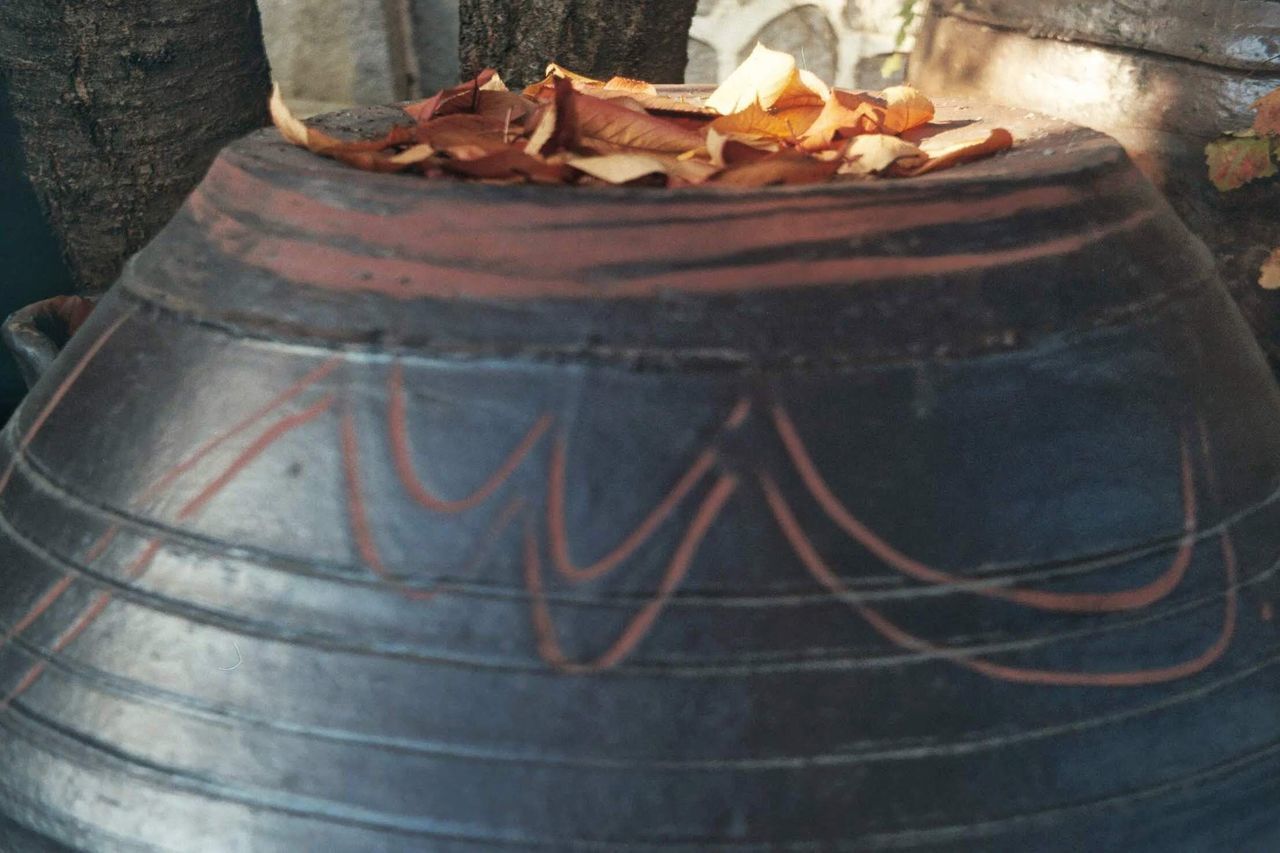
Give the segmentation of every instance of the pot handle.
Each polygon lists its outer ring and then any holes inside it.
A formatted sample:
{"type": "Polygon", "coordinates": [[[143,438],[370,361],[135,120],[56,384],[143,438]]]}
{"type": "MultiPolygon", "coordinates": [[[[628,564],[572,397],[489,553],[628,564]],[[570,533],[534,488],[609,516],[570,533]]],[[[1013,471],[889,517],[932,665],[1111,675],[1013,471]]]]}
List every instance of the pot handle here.
{"type": "Polygon", "coordinates": [[[96,299],[77,296],[59,296],[37,302],[19,310],[8,317],[0,330],[0,336],[17,361],[21,374],[29,389],[33,386],[52,364],[67,341],[85,321],[96,305],[96,299]]]}

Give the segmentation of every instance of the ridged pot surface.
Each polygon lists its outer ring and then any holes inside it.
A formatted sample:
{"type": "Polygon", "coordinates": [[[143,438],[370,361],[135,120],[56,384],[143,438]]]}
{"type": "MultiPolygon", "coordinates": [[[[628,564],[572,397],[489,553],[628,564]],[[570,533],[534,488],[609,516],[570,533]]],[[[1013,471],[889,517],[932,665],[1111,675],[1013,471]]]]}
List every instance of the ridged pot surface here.
{"type": "MultiPolygon", "coordinates": [[[[1020,143],[1008,156],[918,180],[745,192],[558,189],[467,185],[356,173],[258,134],[228,149],[174,223],[137,258],[5,432],[0,479],[0,848],[168,851],[1082,849],[1267,849],[1280,843],[1280,651],[1273,608],[1280,543],[1280,394],[1205,253],[1110,139],[1060,123],[991,108],[950,106],[940,116],[960,135],[1011,125],[1020,143]]],[[[373,126],[386,117],[376,112],[330,118],[331,127],[373,126]]]]}

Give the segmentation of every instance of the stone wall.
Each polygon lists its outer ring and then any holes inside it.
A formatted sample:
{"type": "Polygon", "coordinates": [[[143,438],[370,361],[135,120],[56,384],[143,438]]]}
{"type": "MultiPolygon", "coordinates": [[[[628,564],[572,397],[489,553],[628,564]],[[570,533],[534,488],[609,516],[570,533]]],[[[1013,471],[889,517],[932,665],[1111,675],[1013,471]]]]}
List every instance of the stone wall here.
{"type": "MultiPolygon", "coordinates": [[[[269,53],[275,75],[287,95],[305,111],[352,103],[379,103],[426,94],[457,81],[458,0],[259,0],[269,53]]],[[[690,60],[686,76],[690,82],[715,82],[728,74],[758,41],[795,54],[804,66],[839,85],[878,88],[888,83],[879,75],[885,57],[894,51],[903,0],[701,0],[690,35],[690,60]]]]}
{"type": "Polygon", "coordinates": [[[802,65],[825,79],[845,87],[880,88],[886,84],[880,73],[885,59],[895,51],[895,42],[901,23],[902,0],[719,0],[701,0],[691,32],[690,61],[685,78],[690,82],[713,82],[725,78],[759,41],[798,56],[802,65]]]}

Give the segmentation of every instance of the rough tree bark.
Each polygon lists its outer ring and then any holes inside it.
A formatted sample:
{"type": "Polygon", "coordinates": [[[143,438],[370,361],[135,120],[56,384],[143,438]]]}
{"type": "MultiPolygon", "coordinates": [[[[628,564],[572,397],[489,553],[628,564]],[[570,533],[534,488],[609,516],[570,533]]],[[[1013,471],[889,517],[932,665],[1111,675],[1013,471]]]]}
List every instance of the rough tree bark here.
{"type": "Polygon", "coordinates": [[[258,14],[253,0],[0,0],[0,68],[10,79],[13,111],[21,128],[29,175],[80,290],[102,290],[115,279],[125,259],[159,230],[202,176],[221,145],[267,122],[265,107],[270,85],[258,14]]]}
{"type": "Polygon", "coordinates": [[[687,59],[687,37],[698,0],[461,0],[460,59],[464,76],[471,76],[486,67],[495,67],[510,84],[526,84],[542,77],[547,61],[555,61],[575,71],[598,77],[622,75],[658,82],[682,82],[687,59]]]}

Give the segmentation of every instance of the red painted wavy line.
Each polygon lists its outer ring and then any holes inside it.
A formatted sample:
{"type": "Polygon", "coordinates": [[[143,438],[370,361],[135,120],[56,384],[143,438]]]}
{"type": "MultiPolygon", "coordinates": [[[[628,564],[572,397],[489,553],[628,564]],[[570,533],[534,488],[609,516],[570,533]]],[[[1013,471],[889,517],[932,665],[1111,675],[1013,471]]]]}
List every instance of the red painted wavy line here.
{"type": "MultiPolygon", "coordinates": [[[[333,357],[311,371],[267,403],[228,429],[212,437],[185,459],[167,471],[130,503],[135,507],[154,497],[169,487],[184,473],[192,469],[206,456],[274,411],[292,400],[333,371],[341,362],[340,357],[333,357]]],[[[68,575],[56,582],[19,622],[0,640],[0,649],[28,628],[69,589],[73,582],[72,576],[68,575]]],[[[116,539],[121,529],[119,524],[113,524],[84,553],[81,560],[87,565],[96,562],[116,539]]]]}
{"type": "Polygon", "coordinates": [[[305,410],[281,419],[268,428],[243,451],[215,478],[182,508],[177,515],[177,520],[186,520],[200,511],[251,463],[286,434],[319,417],[333,406],[335,399],[333,395],[327,395],[305,410]]]}
{"type": "MultiPolygon", "coordinates": [[[[565,508],[567,453],[567,441],[562,433],[555,442],[549,471],[547,493],[547,529],[552,561],[559,575],[572,582],[579,583],[595,580],[607,574],[632,555],[664,522],[675,508],[714,465],[717,459],[716,451],[710,448],[703,451],[661,500],[617,546],[593,564],[583,567],[577,566],[570,555],[565,508]]],[[[751,412],[751,402],[744,398],[737,402],[724,423],[724,430],[739,429],[751,412]]]]}
{"type": "Polygon", "coordinates": [[[715,464],[716,451],[709,449],[700,453],[690,467],[679,479],[668,493],[628,535],[611,551],[595,563],[584,567],[575,566],[570,555],[565,515],[566,442],[562,435],[555,443],[548,480],[547,505],[547,529],[552,560],[558,574],[575,583],[598,579],[615,568],[643,544],[666,519],[674,509],[715,464]]]}
{"type": "Polygon", "coordinates": [[[181,475],[192,469],[210,453],[297,397],[333,372],[342,362],[341,357],[336,356],[328,359],[266,403],[229,428],[213,436],[183,460],[169,469],[136,499],[136,503],[143,503],[153,498],[173,484],[181,475]]]}
{"type": "Polygon", "coordinates": [[[394,466],[401,483],[417,503],[431,511],[452,514],[465,512],[482,504],[506,482],[553,424],[554,416],[546,414],[539,418],[495,472],[471,494],[459,500],[448,500],[434,495],[422,482],[416,473],[408,430],[402,366],[396,363],[390,372],[388,380],[388,430],[394,466]]]}
{"type": "Polygon", "coordinates": [[[704,498],[676,549],[661,581],[657,592],[628,623],[614,643],[594,660],[584,663],[570,661],[560,646],[553,617],[545,597],[538,541],[531,522],[526,518],[524,572],[526,587],[530,595],[532,624],[540,657],[558,671],[568,674],[593,674],[615,666],[631,654],[649,632],[686,575],[706,534],[738,487],[738,479],[731,475],[722,475],[704,498]]]}
{"type": "MultiPolygon", "coordinates": [[[[347,508],[351,524],[352,535],[361,559],[374,574],[408,600],[417,601],[431,601],[447,588],[438,586],[428,590],[416,589],[405,585],[384,563],[369,521],[367,508],[361,483],[358,438],[354,417],[349,409],[344,410],[341,426],[341,441],[347,508]]],[[[482,545],[463,570],[463,574],[468,574],[485,559],[492,545],[506,528],[517,518],[524,507],[524,498],[516,497],[503,508],[482,538],[482,545]]]]}
{"type": "MultiPolygon", "coordinates": [[[[289,432],[315,419],[332,407],[334,399],[331,394],[304,411],[280,419],[269,427],[231,462],[216,478],[180,509],[177,518],[183,520],[193,517],[203,510],[212,499],[223,490],[251,463],[289,432]]],[[[104,592],[99,594],[91,605],[78,616],[74,624],[58,638],[51,650],[57,654],[77,637],[97,619],[112,600],[112,593],[104,592]]],[[[123,572],[127,580],[136,580],[145,573],[161,546],[159,538],[152,538],[141,555],[123,572]]],[[[12,702],[38,681],[46,666],[43,661],[34,665],[0,704],[0,712],[8,708],[12,702]]],[[[46,592],[44,610],[58,598],[46,592]]],[[[58,594],[66,593],[65,587],[58,594]]]]}
{"type": "MultiPolygon", "coordinates": [[[[50,650],[54,654],[59,653],[78,637],[95,621],[100,617],[113,598],[113,593],[101,592],[94,599],[76,618],[74,622],[57,637],[50,650]]],[[[38,681],[48,667],[46,661],[37,661],[24,675],[18,683],[0,703],[0,714],[8,709],[11,704],[38,681]]],[[[141,554],[126,570],[124,576],[133,581],[145,573],[160,546],[159,539],[151,539],[141,554]]],[[[46,610],[53,602],[55,597],[45,605],[46,610]]],[[[59,594],[66,591],[64,587],[59,594]]],[[[65,580],[71,580],[69,575],[65,580]]]]}
{"type": "Polygon", "coordinates": [[[1144,608],[1163,599],[1181,583],[1193,557],[1198,516],[1194,473],[1188,441],[1184,434],[1181,443],[1181,473],[1184,535],[1169,567],[1152,582],[1132,589],[1103,593],[1062,593],[1031,589],[975,587],[970,579],[939,570],[906,555],[892,546],[854,516],[834,494],[811,459],[806,446],[783,407],[774,406],[773,417],[777,431],[797,471],[808,490],[832,521],[874,555],[903,574],[923,582],[963,586],[965,591],[986,597],[1005,600],[1041,610],[1081,613],[1111,612],[1144,608]]]}
{"type": "Polygon", "coordinates": [[[4,492],[10,482],[19,459],[42,429],[51,415],[94,358],[119,329],[134,314],[132,309],[125,312],[109,325],[87,349],[83,355],[57,387],[19,442],[13,457],[0,476],[0,495],[4,492]]]}
{"type": "Polygon", "coordinates": [[[1194,658],[1172,666],[1141,670],[1098,673],[1048,670],[1007,666],[980,658],[963,657],[907,632],[870,607],[860,602],[819,554],[795,517],[777,485],[762,472],[758,477],[773,515],[796,555],[812,576],[831,593],[844,601],[878,633],[893,644],[910,651],[921,652],[992,678],[1010,682],[1051,686],[1089,686],[1122,687],[1158,684],[1194,675],[1216,662],[1225,652],[1235,631],[1237,614],[1237,568],[1234,544],[1228,532],[1222,534],[1222,546],[1226,579],[1226,598],[1223,626],[1220,635],[1203,653],[1194,658]]]}
{"type": "Polygon", "coordinates": [[[74,579],[72,575],[64,575],[60,580],[56,582],[6,634],[0,641],[0,648],[4,647],[13,639],[22,633],[28,628],[69,589],[74,579]]]}

